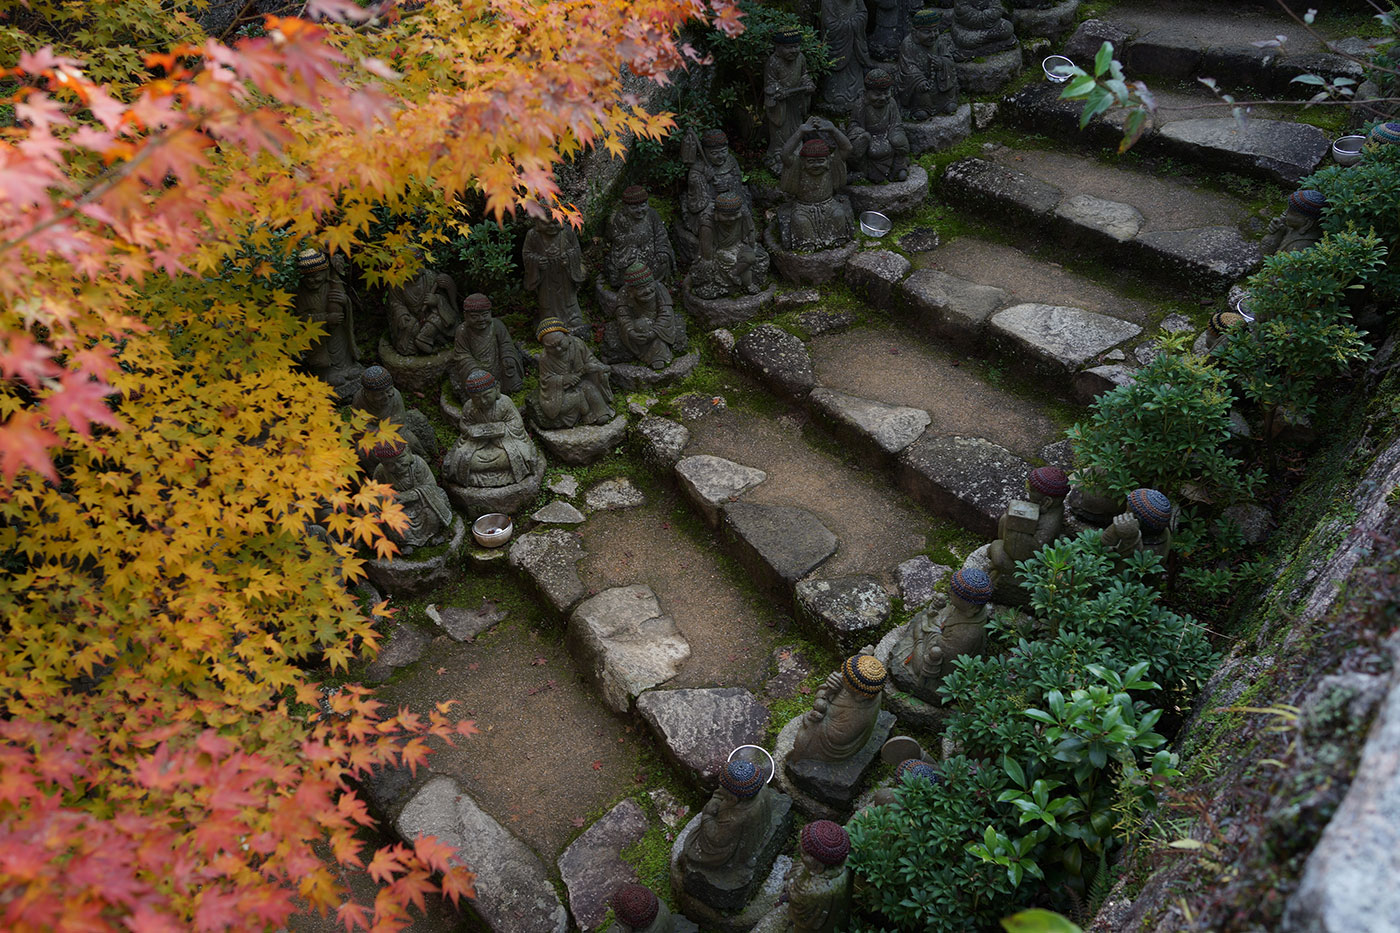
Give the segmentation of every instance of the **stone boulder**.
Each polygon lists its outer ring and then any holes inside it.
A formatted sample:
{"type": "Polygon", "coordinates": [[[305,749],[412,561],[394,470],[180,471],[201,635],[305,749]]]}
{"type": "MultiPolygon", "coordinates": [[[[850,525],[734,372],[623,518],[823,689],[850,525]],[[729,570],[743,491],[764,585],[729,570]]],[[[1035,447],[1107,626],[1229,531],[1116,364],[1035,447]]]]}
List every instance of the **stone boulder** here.
{"type": "Polygon", "coordinates": [[[596,511],[611,511],[639,507],[645,504],[645,496],[628,477],[623,476],[604,480],[589,488],[586,492],[584,498],[587,507],[596,511]]]}
{"type": "Polygon", "coordinates": [[[982,438],[957,436],[930,437],[926,436],[899,455],[897,473],[899,487],[937,514],[949,518],[976,534],[989,538],[995,537],[997,520],[1009,500],[1022,498],[1030,466],[1024,460],[1004,448],[982,438]]]}
{"type": "Polygon", "coordinates": [[[790,333],[772,324],[762,324],[737,341],[735,352],[737,363],[781,398],[793,402],[800,402],[817,385],[810,355],[802,341],[790,333]]]}
{"type": "Polygon", "coordinates": [[[925,269],[914,273],[902,282],[897,290],[898,304],[913,317],[913,322],[921,331],[964,347],[974,347],[983,339],[987,322],[994,312],[1008,304],[1012,297],[1000,288],[977,284],[937,270],[925,269]]]}
{"type": "Polygon", "coordinates": [[[497,487],[462,486],[448,483],[443,485],[453,504],[469,519],[476,519],[483,515],[494,513],[512,514],[534,501],[540,492],[546,468],[545,457],[539,456],[534,472],[519,482],[497,487]]]}
{"type": "Polygon", "coordinates": [[[947,565],[935,564],[927,556],[921,555],[900,563],[896,569],[896,583],[905,611],[917,611],[930,603],[936,594],[938,585],[953,572],[947,565]]]}
{"type": "Polygon", "coordinates": [[[940,151],[950,148],[970,136],[972,131],[972,106],[964,102],[952,114],[935,116],[923,122],[906,121],[902,124],[909,142],[911,155],[916,155],[930,151],[940,151]]]}
{"type": "Polygon", "coordinates": [[[857,218],[865,211],[877,211],[890,218],[916,210],[922,206],[928,197],[929,179],[926,170],[915,164],[910,164],[908,176],[904,181],[879,184],[851,185],[845,189],[857,218]]]}
{"type": "Polygon", "coordinates": [[[932,420],[930,415],[922,409],[892,405],[819,387],[810,394],[809,401],[819,417],[837,438],[867,453],[875,460],[885,462],[897,455],[921,436],[932,420]]]}
{"type": "Polygon", "coordinates": [[[767,474],[763,471],[711,455],[696,455],[682,459],[676,466],[675,473],[682,490],[711,527],[718,527],[721,519],[721,510],[725,503],[735,501],[746,492],[766,480],[767,474]]]}
{"type": "Polygon", "coordinates": [[[1109,316],[1076,308],[1033,303],[1010,307],[993,315],[989,325],[990,338],[995,346],[1032,367],[1053,386],[1061,391],[1068,391],[1069,376],[1093,359],[1141,333],[1140,326],[1109,316]]]}
{"type": "Polygon", "coordinates": [[[365,561],[365,569],[370,582],[387,594],[402,597],[411,597],[425,593],[448,582],[461,562],[461,557],[467,545],[468,533],[467,523],[454,514],[448,542],[444,545],[415,548],[413,553],[391,559],[375,559],[365,561]]]}
{"type": "Polygon", "coordinates": [[[835,535],[811,512],[795,506],[767,505],[739,501],[723,504],[722,510],[725,537],[734,543],[739,559],[762,584],[785,599],[790,599],[795,583],[836,553],[839,542],[835,535]]]}
{"type": "Polygon", "coordinates": [[[872,642],[889,620],[892,609],[892,600],[879,580],[868,574],[828,579],[807,579],[799,581],[795,588],[795,600],[798,616],[810,625],[819,640],[838,654],[849,655],[872,642]]]}
{"type": "Polygon", "coordinates": [[[604,457],[624,441],[627,428],[627,417],[619,413],[610,421],[602,425],[584,425],[565,429],[549,430],[543,429],[532,423],[532,430],[548,453],[562,463],[575,466],[589,465],[604,457]]]}
{"type": "Polygon", "coordinates": [[[908,259],[890,250],[867,250],[857,254],[847,263],[844,274],[846,281],[855,292],[865,298],[866,302],[875,307],[887,307],[895,287],[909,273],[912,266],[908,259]]]}
{"type": "Polygon", "coordinates": [[[663,613],[654,592],[647,586],[639,584],[608,589],[578,605],[569,618],[567,637],[571,652],[585,668],[598,686],[605,704],[615,712],[626,713],[637,695],[675,676],[690,655],[690,646],[671,618],[663,613]]]}
{"type": "Polygon", "coordinates": [[[638,842],[647,831],[648,821],[642,808],[635,800],[628,798],[619,803],[570,844],[559,857],[557,866],[568,895],[569,908],[579,929],[585,931],[597,930],[605,920],[613,893],[622,885],[638,881],[635,869],[621,859],[622,850],[638,842]]]}
{"type": "Polygon", "coordinates": [[[688,275],[682,282],[682,300],[685,311],[705,329],[728,327],[743,323],[757,316],[775,300],[776,288],[771,285],[756,294],[707,299],[695,295],[690,289],[690,279],[688,275]]]}
{"type": "Polygon", "coordinates": [[[643,457],[647,462],[656,467],[669,468],[679,461],[690,438],[690,430],[678,422],[656,416],[645,416],[638,422],[635,429],[641,445],[643,457]]]}
{"type": "Polygon", "coordinates": [[[717,785],[719,774],[731,752],[741,745],[762,744],[769,717],[768,710],[746,689],[735,687],[702,689],[650,690],[637,697],[636,707],[668,759],[687,776],[707,790],[713,790],[717,785]]]}
{"type": "Polygon", "coordinates": [[[559,616],[565,616],[585,595],[585,589],[576,569],[577,562],[585,556],[580,540],[574,533],[560,529],[530,532],[518,538],[510,547],[509,564],[527,574],[545,603],[559,616]]]}
{"type": "Polygon", "coordinates": [[[662,371],[633,362],[621,362],[611,364],[611,383],[615,390],[625,392],[639,391],[658,386],[668,385],[683,380],[691,374],[699,362],[699,352],[689,352],[675,358],[662,371]]]}

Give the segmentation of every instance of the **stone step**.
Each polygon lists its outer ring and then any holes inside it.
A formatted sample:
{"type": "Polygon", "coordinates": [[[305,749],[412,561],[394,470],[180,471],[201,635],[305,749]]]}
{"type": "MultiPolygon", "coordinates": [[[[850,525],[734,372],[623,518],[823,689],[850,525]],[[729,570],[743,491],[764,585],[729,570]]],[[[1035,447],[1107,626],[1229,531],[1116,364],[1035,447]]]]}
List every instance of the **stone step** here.
{"type": "Polygon", "coordinates": [[[995,537],[997,521],[1007,502],[1022,497],[1029,464],[1006,449],[980,438],[926,435],[902,453],[899,459],[898,481],[901,488],[934,512],[951,517],[973,532],[989,539],[995,537]]]}

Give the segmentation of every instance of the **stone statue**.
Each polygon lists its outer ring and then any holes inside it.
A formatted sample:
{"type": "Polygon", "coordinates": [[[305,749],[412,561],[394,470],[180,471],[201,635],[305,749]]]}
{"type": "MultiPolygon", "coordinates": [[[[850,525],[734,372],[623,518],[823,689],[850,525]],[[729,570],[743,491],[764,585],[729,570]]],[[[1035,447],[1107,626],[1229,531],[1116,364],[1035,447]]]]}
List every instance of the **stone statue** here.
{"type": "Polygon", "coordinates": [[[609,902],[621,933],[679,933],[683,930],[696,930],[695,926],[683,918],[674,916],[667,905],[649,888],[642,884],[625,884],[615,892],[609,902]]]}
{"type": "Polygon", "coordinates": [[[547,318],[538,326],[537,335],[543,349],[538,360],[539,384],[532,401],[539,428],[557,430],[583,425],[603,425],[614,418],[613,397],[608,367],[597,360],[580,339],[572,335],[568,326],[558,318],[547,318]]]}
{"type": "Polygon", "coordinates": [[[887,679],[886,668],[872,654],[863,653],[847,658],[839,672],[833,672],[817,691],[812,710],[807,713],[797,732],[792,750],[786,758],[788,764],[806,760],[840,762],[852,757],[865,745],[874,731],[881,707],[881,691],[887,679]]]}
{"type": "Polygon", "coordinates": [[[903,112],[911,121],[922,122],[935,116],[954,113],[958,105],[958,80],[954,61],[955,49],[951,38],[944,29],[944,15],[941,10],[925,8],[915,12],[911,20],[911,30],[901,43],[898,62],[899,80],[899,101],[903,112]]]}
{"type": "Polygon", "coordinates": [[[764,159],[766,167],[776,175],[780,173],[782,164],[782,145],[807,118],[815,85],[807,69],[805,58],[800,49],[801,34],[796,29],[781,30],[774,36],[774,50],[767,60],[764,72],[764,106],[768,129],[768,147],[764,159]]]}
{"type": "Polygon", "coordinates": [[[423,265],[414,276],[402,284],[389,288],[387,296],[391,343],[395,351],[404,356],[430,355],[448,346],[460,321],[456,287],[450,277],[423,265]]]}
{"type": "Polygon", "coordinates": [[[1205,344],[1206,352],[1213,350],[1239,329],[1245,327],[1247,322],[1244,316],[1234,311],[1213,312],[1208,322],[1205,344]]]}
{"type": "Polygon", "coordinates": [[[522,250],[525,288],[536,292],[539,309],[538,319],[555,318],[564,321],[571,331],[581,331],[585,326],[577,295],[578,288],[586,279],[579,240],[572,228],[543,217],[535,217],[531,230],[526,235],[522,250]]]}
{"type": "Polygon", "coordinates": [[[464,393],[459,424],[459,439],[442,461],[442,475],[445,480],[458,486],[495,488],[522,482],[535,472],[539,463],[539,453],[526,431],[523,420],[511,399],[500,392],[493,376],[484,370],[475,370],[462,383],[464,393]]]}
{"type": "Polygon", "coordinates": [[[655,370],[663,370],[671,363],[676,353],[683,353],[686,345],[685,320],[674,310],[672,297],[668,289],[653,278],[651,270],[638,260],[629,266],[624,276],[623,289],[616,310],[619,340],[632,357],[655,370]]]}
{"type": "Polygon", "coordinates": [[[786,251],[809,252],[846,245],[854,238],[854,217],[848,197],[836,194],[846,183],[846,159],[852,148],[849,139],[829,121],[819,117],[812,117],[797,129],[784,146],[783,155],[784,166],[780,181],[782,191],[794,200],[779,212],[780,243],[786,251]]]}
{"type": "Polygon", "coordinates": [[[463,320],[456,330],[453,345],[450,373],[451,384],[458,399],[465,400],[462,383],[474,370],[484,370],[493,376],[498,388],[508,394],[518,392],[523,386],[525,363],[521,350],[509,334],[503,321],[493,318],[491,300],[482,293],[473,293],[462,301],[463,320]]]}
{"type": "Polygon", "coordinates": [[[622,286],[623,276],[628,266],[637,261],[644,263],[658,283],[669,280],[675,271],[675,255],[663,223],[657,211],[649,205],[647,189],[639,185],[631,185],[623,191],[621,204],[610,217],[607,228],[608,252],[605,265],[607,282],[615,289],[622,286]]]}
{"type": "Polygon", "coordinates": [[[910,145],[903,128],[899,108],[892,98],[893,80],[885,70],[877,68],[867,73],[864,80],[864,98],[852,111],[849,123],[852,166],[874,184],[907,180],[910,145]]]}
{"type": "Polygon", "coordinates": [[[1169,554],[1176,521],[1175,511],[1166,495],[1155,489],[1140,488],[1130,492],[1127,498],[1129,510],[1115,517],[1109,527],[1103,530],[1101,540],[1109,550],[1124,559],[1141,550],[1151,550],[1165,562],[1169,554]]]}
{"type": "Polygon", "coordinates": [[[348,264],[344,256],[338,254],[333,260],[318,249],[309,247],[298,254],[297,265],[301,276],[294,304],[297,314],[305,320],[322,324],[326,334],[316,339],[304,356],[304,365],[315,375],[335,387],[343,400],[352,395],[363,370],[359,363],[359,352],[354,337],[354,297],[346,282],[348,264]]]}
{"type": "Polygon", "coordinates": [[[868,40],[869,51],[873,60],[883,62],[892,62],[896,59],[901,42],[905,35],[908,3],[903,0],[873,0],[873,24],[868,40]]]}
{"type": "Polygon", "coordinates": [[[727,191],[716,199],[714,212],[702,221],[699,242],[699,259],[692,267],[690,275],[690,289],[699,298],[714,299],[760,293],[767,285],[769,256],[759,243],[757,230],[751,215],[736,195],[727,191]]]}
{"type": "Polygon", "coordinates": [[[990,574],[996,603],[1007,605],[1023,605],[1030,596],[1016,581],[1016,563],[1031,558],[1035,552],[1058,537],[1063,526],[1064,498],[1069,493],[1068,476],[1058,467],[1048,466],[1031,470],[1026,483],[1027,500],[1012,500],[999,519],[997,537],[988,549],[992,568],[990,574]]]}
{"type": "Polygon", "coordinates": [[[866,37],[867,11],[863,0],[820,0],[820,17],[823,39],[829,48],[834,65],[824,82],[822,97],[823,102],[831,111],[847,114],[860,98],[864,73],[872,64],[868,51],[866,37]]]}
{"type": "Polygon", "coordinates": [[[851,873],[845,862],[851,846],[849,836],[843,827],[831,820],[815,820],[804,826],[800,835],[800,859],[788,876],[789,915],[794,933],[833,933],[844,928],[850,911],[852,888],[851,873]]]}
{"type": "Polygon", "coordinates": [[[955,57],[957,61],[967,61],[1016,48],[1017,42],[1012,23],[1006,16],[1000,0],[956,0],[954,7],[954,22],[952,28],[952,39],[956,48],[955,57]]]}
{"type": "Polygon", "coordinates": [[[686,191],[681,198],[681,213],[677,230],[677,250],[688,264],[699,255],[699,233],[702,222],[713,210],[716,198],[723,193],[729,192],[739,196],[746,210],[752,211],[752,198],[743,182],[742,170],[729,148],[726,134],[720,129],[710,129],[698,138],[693,131],[687,131],[682,144],[682,158],[690,166],[686,191]]]}
{"type": "Polygon", "coordinates": [[[906,778],[912,781],[928,781],[935,784],[943,782],[941,776],[933,765],[919,758],[910,758],[902,761],[896,766],[892,784],[888,786],[882,786],[874,791],[873,798],[874,805],[890,805],[898,802],[894,791],[905,784],[906,778]]]}
{"type": "Polygon", "coordinates": [[[756,865],[769,828],[773,794],[755,765],[749,761],[735,760],[729,762],[719,776],[719,786],[701,812],[698,824],[686,841],[679,856],[682,871],[756,865]]]}
{"type": "Polygon", "coordinates": [[[930,703],[941,703],[937,690],[944,676],[952,671],[952,662],[962,655],[983,653],[986,641],[985,624],[990,614],[988,606],[992,593],[992,584],[988,575],[979,569],[963,568],[952,575],[947,603],[934,615],[936,604],[928,606],[911,619],[895,645],[894,680],[900,689],[930,703]]]}
{"type": "Polygon", "coordinates": [[[407,443],[411,452],[426,459],[436,457],[438,450],[436,437],[431,424],[421,411],[407,408],[401,393],[394,385],[392,374],[382,366],[375,365],[366,369],[362,376],[359,389],[351,400],[352,407],[367,412],[376,422],[391,422],[399,426],[402,439],[407,443]]]}
{"type": "Polygon", "coordinates": [[[1321,215],[1327,204],[1325,196],[1321,192],[1310,189],[1301,189],[1290,194],[1286,211],[1271,222],[1261,244],[1261,250],[1265,256],[1311,248],[1323,237],[1324,231],[1321,226],[1321,215]]]}
{"type": "Polygon", "coordinates": [[[404,547],[405,556],[414,548],[434,545],[445,541],[453,520],[453,513],[446,492],[437,485],[425,460],[407,449],[407,444],[401,441],[391,444],[380,444],[372,454],[378,462],[373,475],[374,481],[391,485],[395,492],[395,501],[404,509],[409,521],[408,527],[400,532],[388,530],[388,537],[404,547]]]}

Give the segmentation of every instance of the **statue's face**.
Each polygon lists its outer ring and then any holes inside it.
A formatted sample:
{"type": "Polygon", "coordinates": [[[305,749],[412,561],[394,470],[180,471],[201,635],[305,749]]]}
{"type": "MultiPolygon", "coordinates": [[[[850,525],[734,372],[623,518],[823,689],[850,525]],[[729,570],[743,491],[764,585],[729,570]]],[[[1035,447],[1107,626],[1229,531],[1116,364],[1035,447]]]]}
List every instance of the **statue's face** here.
{"type": "Polygon", "coordinates": [[[642,304],[650,304],[655,297],[656,293],[654,282],[649,281],[629,287],[635,300],[642,304]]]}
{"type": "Polygon", "coordinates": [[[534,230],[543,235],[553,235],[558,233],[558,228],[550,219],[542,217],[537,217],[532,220],[534,230]]]}
{"type": "Polygon", "coordinates": [[[483,332],[487,330],[492,319],[490,311],[474,311],[466,314],[465,320],[472,330],[479,332],[483,332]]]}
{"type": "Polygon", "coordinates": [[[725,163],[728,152],[728,146],[720,146],[718,147],[705,147],[703,151],[706,160],[712,167],[719,168],[725,163]]]}
{"type": "Polygon", "coordinates": [[[564,345],[566,336],[563,332],[553,331],[544,335],[541,342],[544,349],[551,352],[558,352],[564,345]]]}
{"type": "Polygon", "coordinates": [[[325,266],[303,273],[302,279],[303,285],[312,288],[319,288],[323,286],[327,283],[329,276],[329,267],[325,266]]]}
{"type": "Polygon", "coordinates": [[[804,173],[814,176],[821,176],[827,174],[828,156],[808,156],[803,158],[804,173]]]}
{"type": "Polygon", "coordinates": [[[865,92],[868,104],[877,108],[886,106],[889,103],[891,95],[889,88],[867,88],[865,92]]]}
{"type": "Polygon", "coordinates": [[[639,223],[644,219],[648,204],[645,202],[634,204],[630,204],[626,205],[626,215],[631,221],[639,223]]]}
{"type": "Polygon", "coordinates": [[[391,482],[396,485],[407,482],[411,476],[411,462],[409,454],[405,451],[387,462],[391,482]]]}
{"type": "Polygon", "coordinates": [[[1313,221],[1311,217],[1290,206],[1286,211],[1283,218],[1285,225],[1291,229],[1296,230],[1304,228],[1313,221]]]}
{"type": "Polygon", "coordinates": [[[784,61],[790,63],[796,60],[800,52],[800,46],[797,44],[790,44],[784,43],[776,46],[776,51],[779,58],[784,61]]]}
{"type": "Polygon", "coordinates": [[[475,409],[480,412],[486,412],[491,410],[494,406],[499,398],[499,389],[494,385],[481,392],[474,394],[471,399],[472,404],[475,409]]]}
{"type": "Polygon", "coordinates": [[[936,41],[938,29],[937,26],[929,25],[925,26],[917,26],[913,27],[912,31],[915,41],[922,46],[932,46],[936,41]]]}

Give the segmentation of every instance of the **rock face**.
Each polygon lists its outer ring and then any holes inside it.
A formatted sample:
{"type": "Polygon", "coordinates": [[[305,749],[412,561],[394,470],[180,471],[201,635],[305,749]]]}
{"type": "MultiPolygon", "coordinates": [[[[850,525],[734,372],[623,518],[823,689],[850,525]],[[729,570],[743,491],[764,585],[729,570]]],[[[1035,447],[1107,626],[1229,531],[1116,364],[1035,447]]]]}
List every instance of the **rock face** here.
{"type": "Polygon", "coordinates": [[[475,872],[476,897],[468,903],[493,933],[566,933],[569,919],[551,884],[543,864],[534,853],[476,805],[451,777],[439,776],[427,782],[403,808],[394,824],[399,836],[410,843],[420,835],[431,835],[458,849],[456,859],[475,872]]]}
{"type": "Polygon", "coordinates": [[[644,458],[654,466],[668,468],[674,465],[681,457],[690,437],[689,429],[677,422],[656,416],[648,416],[641,419],[636,426],[636,431],[640,441],[644,458]]]}
{"type": "Polygon", "coordinates": [[[576,564],[585,554],[576,534],[560,529],[529,533],[518,538],[510,547],[509,558],[510,565],[526,573],[544,600],[558,615],[563,616],[585,596],[585,589],[578,575],[576,564]]]}
{"type": "Polygon", "coordinates": [[[664,615],[655,594],[644,584],[609,589],[581,603],[569,617],[568,636],[571,652],[587,669],[599,688],[605,703],[615,712],[626,713],[637,695],[675,676],[690,654],[689,644],[669,616],[664,615]]]}
{"type": "Polygon", "coordinates": [[[932,601],[938,585],[952,572],[952,568],[939,564],[934,564],[928,557],[921,555],[900,563],[896,569],[896,582],[905,610],[915,611],[922,608],[932,601]]]}
{"type": "Polygon", "coordinates": [[[932,420],[923,409],[892,405],[818,387],[810,394],[809,401],[822,419],[837,437],[875,455],[878,460],[895,456],[921,436],[932,420]]]}
{"type": "Polygon", "coordinates": [[[848,262],[845,271],[845,278],[848,284],[870,304],[877,307],[886,307],[895,287],[909,272],[912,266],[907,258],[888,250],[868,250],[859,253],[848,262]]]}
{"type": "Polygon", "coordinates": [[[726,503],[737,500],[743,493],[765,481],[768,475],[763,471],[711,455],[696,455],[681,460],[676,466],[675,473],[682,490],[698,509],[711,527],[718,527],[721,519],[721,510],[726,503]]]}
{"type": "Polygon", "coordinates": [[[973,283],[941,271],[926,269],[914,273],[898,286],[899,303],[913,316],[915,325],[926,333],[965,346],[974,346],[984,336],[987,321],[996,310],[1006,306],[1012,297],[1002,289],[973,283]]]}
{"type": "Polygon", "coordinates": [[[924,437],[899,456],[898,481],[901,488],[936,513],[950,518],[969,530],[986,538],[995,537],[997,519],[1008,501],[1022,496],[1029,465],[1010,451],[981,438],[956,436],[924,437]]]}
{"type": "Polygon", "coordinates": [[[532,431],[552,457],[565,464],[577,466],[589,465],[609,453],[624,440],[627,427],[626,415],[619,414],[612,420],[602,425],[589,425],[557,430],[543,430],[531,424],[532,431]]]}
{"type": "Polygon", "coordinates": [[[735,345],[738,364],[764,383],[776,394],[789,401],[802,401],[817,383],[809,353],[800,339],[772,324],[763,324],[748,333],[735,345]]]}
{"type": "Polygon", "coordinates": [[[1033,365],[1044,375],[1059,385],[1073,372],[1100,354],[1139,334],[1142,328],[1120,319],[1076,308],[1028,303],[1008,308],[994,315],[989,326],[992,341],[997,346],[1033,365]]]}
{"type": "Polygon", "coordinates": [[[788,599],[796,582],[837,552],[838,539],[811,511],[791,506],[763,505],[740,501],[724,504],[722,511],[726,537],[735,542],[740,560],[757,579],[761,580],[773,591],[788,599]]]}
{"type": "Polygon", "coordinates": [[[810,624],[820,640],[839,654],[851,654],[867,643],[872,642],[889,619],[892,608],[891,598],[877,578],[866,574],[830,579],[811,579],[799,581],[795,589],[795,600],[799,616],[810,624]]]}
{"type": "Polygon", "coordinates": [[[636,702],[637,708],[669,760],[708,791],[717,787],[719,773],[733,749],[746,744],[761,744],[769,718],[768,710],[747,690],[736,687],[706,689],[652,690],[639,695],[636,702]]]}
{"type": "Polygon", "coordinates": [[[634,799],[624,800],[591,826],[564,850],[556,863],[568,894],[569,908],[580,930],[591,931],[601,926],[606,917],[609,899],[620,886],[637,881],[636,871],[620,857],[622,850],[640,840],[648,828],[648,821],[642,808],[634,799]]]}

